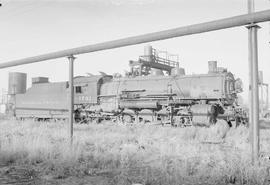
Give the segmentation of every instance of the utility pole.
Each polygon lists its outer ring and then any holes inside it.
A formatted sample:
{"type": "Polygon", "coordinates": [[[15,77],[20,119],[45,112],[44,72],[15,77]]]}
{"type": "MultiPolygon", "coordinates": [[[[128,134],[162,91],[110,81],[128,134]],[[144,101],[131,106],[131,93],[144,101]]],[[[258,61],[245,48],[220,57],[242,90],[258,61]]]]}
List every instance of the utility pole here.
{"type": "MultiPolygon", "coordinates": [[[[250,118],[249,120],[252,145],[252,162],[253,164],[257,164],[259,155],[259,102],[258,81],[258,58],[257,37],[257,31],[259,27],[257,24],[255,24],[251,23],[247,28],[248,28],[248,35],[249,63],[249,72],[250,80],[249,85],[250,83],[249,90],[250,109],[249,114],[250,118]]],[[[254,4],[254,0],[248,0],[248,12],[249,14],[253,13],[255,9],[254,4]]]]}
{"type": "Polygon", "coordinates": [[[69,101],[69,111],[68,115],[69,123],[69,128],[70,142],[71,146],[73,143],[73,127],[74,115],[73,117],[74,109],[74,94],[73,81],[74,71],[73,66],[74,68],[74,63],[75,57],[72,55],[68,57],[69,63],[69,97],[68,95],[69,101]]]}

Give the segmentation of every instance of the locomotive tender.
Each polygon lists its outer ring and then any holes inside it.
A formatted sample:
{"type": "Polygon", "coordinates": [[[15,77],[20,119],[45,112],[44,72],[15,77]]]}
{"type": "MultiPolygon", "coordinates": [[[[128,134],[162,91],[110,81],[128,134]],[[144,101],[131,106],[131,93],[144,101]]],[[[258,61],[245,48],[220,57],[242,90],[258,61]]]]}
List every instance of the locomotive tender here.
{"type": "MultiPolygon", "coordinates": [[[[81,122],[87,122],[91,120],[99,121],[107,119],[120,120],[125,122],[158,121],[164,124],[169,123],[173,125],[200,125],[209,126],[214,123],[219,119],[226,120],[230,125],[232,121],[241,122],[245,122],[245,117],[241,109],[237,104],[237,94],[242,92],[242,85],[240,80],[234,78],[234,75],[223,68],[218,68],[216,61],[209,61],[209,70],[207,74],[200,74],[186,75],[184,69],[179,67],[178,56],[168,54],[167,52],[161,52],[154,49],[150,46],[146,46],[144,56],[139,57],[139,61],[129,61],[131,70],[123,78],[120,74],[108,75],[104,73],[100,75],[78,76],[74,78],[74,88],[75,120],[81,122]]],[[[15,114],[17,118],[59,119],[64,119],[68,117],[68,82],[56,82],[50,83],[48,78],[40,77],[32,78],[32,86],[23,93],[13,93],[13,100],[15,107],[15,114]]]]}

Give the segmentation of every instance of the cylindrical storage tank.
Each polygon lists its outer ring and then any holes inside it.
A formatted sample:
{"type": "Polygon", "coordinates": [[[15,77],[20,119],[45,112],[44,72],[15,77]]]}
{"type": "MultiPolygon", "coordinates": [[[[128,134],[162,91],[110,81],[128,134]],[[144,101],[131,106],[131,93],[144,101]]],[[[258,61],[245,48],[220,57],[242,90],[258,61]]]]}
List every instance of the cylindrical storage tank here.
{"type": "Polygon", "coordinates": [[[171,74],[172,76],[181,75],[179,76],[185,75],[185,69],[183,68],[176,68],[178,67],[174,68],[171,70],[171,74]]]}
{"type": "Polygon", "coordinates": [[[12,95],[15,94],[22,94],[26,92],[27,79],[27,75],[26,73],[14,72],[10,72],[9,75],[8,92],[8,94],[12,95]]]}
{"type": "Polygon", "coordinates": [[[153,51],[152,53],[153,50],[151,45],[146,45],[144,48],[144,59],[149,62],[153,61],[152,60],[153,51]]]}
{"type": "Polygon", "coordinates": [[[263,71],[259,71],[259,83],[262,84],[263,82],[263,71]]]}
{"type": "Polygon", "coordinates": [[[208,61],[208,73],[216,73],[217,71],[217,61],[208,61]]]}

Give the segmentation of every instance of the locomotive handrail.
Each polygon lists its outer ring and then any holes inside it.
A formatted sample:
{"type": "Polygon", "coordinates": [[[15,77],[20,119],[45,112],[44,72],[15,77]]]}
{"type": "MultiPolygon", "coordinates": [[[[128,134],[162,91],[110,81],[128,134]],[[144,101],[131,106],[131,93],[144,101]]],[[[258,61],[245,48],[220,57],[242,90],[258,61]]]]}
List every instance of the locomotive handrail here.
{"type": "Polygon", "coordinates": [[[78,47],[49,53],[35,56],[27,58],[0,63],[0,69],[15,66],[33,63],[64,57],[99,51],[117,48],[149,42],[154,41],[163,40],[176,37],[201,33],[223,29],[247,25],[249,24],[270,21],[270,10],[266,10],[264,11],[236,16],[208,22],[170,29],[162,31],[135,36],[116,40],[78,47]]]}
{"type": "Polygon", "coordinates": [[[176,67],[178,62],[176,61],[175,61],[168,59],[163,58],[158,56],[152,55],[143,55],[139,57],[139,59],[144,61],[147,62],[149,61],[147,60],[150,56],[151,57],[151,61],[149,62],[153,62],[165,65],[172,67],[176,67]]]}

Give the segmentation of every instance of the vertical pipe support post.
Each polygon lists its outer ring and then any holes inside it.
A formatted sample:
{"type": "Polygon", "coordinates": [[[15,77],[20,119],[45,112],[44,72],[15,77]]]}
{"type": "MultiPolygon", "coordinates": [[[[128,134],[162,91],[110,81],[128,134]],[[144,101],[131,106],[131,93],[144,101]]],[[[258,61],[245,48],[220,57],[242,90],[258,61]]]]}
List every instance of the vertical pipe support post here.
{"type": "Polygon", "coordinates": [[[257,32],[260,27],[257,25],[255,25],[251,27],[252,33],[252,51],[253,55],[252,57],[253,67],[252,71],[253,81],[252,89],[253,93],[253,151],[253,160],[254,164],[257,164],[258,163],[259,153],[259,98],[258,79],[258,49],[257,32]]]}
{"type": "MultiPolygon", "coordinates": [[[[252,110],[253,108],[253,99],[252,101],[253,95],[252,84],[253,80],[252,69],[253,69],[252,50],[252,46],[251,37],[252,33],[251,31],[251,27],[247,26],[248,30],[248,54],[249,72],[249,86],[248,90],[249,90],[248,96],[249,100],[249,121],[250,141],[252,141],[253,133],[253,126],[252,128],[253,116],[252,110]]],[[[253,144],[252,146],[252,152],[253,150],[253,144]]]]}
{"type": "Polygon", "coordinates": [[[73,124],[74,118],[73,114],[74,110],[74,88],[73,84],[74,70],[74,63],[75,57],[72,55],[67,57],[69,61],[69,94],[68,98],[69,104],[68,106],[69,110],[68,114],[69,126],[69,132],[70,142],[72,145],[73,141],[73,124]]]}
{"type": "MultiPolygon", "coordinates": [[[[249,130],[250,134],[249,137],[251,142],[253,137],[253,126],[252,128],[253,120],[253,111],[252,113],[253,107],[253,92],[252,87],[253,77],[252,73],[253,65],[252,57],[253,59],[252,52],[252,37],[251,39],[252,33],[251,26],[247,26],[248,32],[248,54],[249,72],[249,91],[248,95],[249,101],[249,130]]],[[[254,0],[247,0],[247,8],[248,14],[249,14],[253,13],[255,9],[254,0]]],[[[252,142],[251,143],[251,152],[253,153],[253,146],[252,142]]],[[[252,162],[253,160],[253,155],[252,153],[251,159],[252,157],[252,162]]]]}
{"type": "Polygon", "coordinates": [[[252,24],[247,27],[249,30],[249,57],[250,85],[251,83],[250,92],[250,117],[249,122],[250,120],[250,126],[252,149],[252,161],[253,165],[258,163],[259,151],[259,85],[258,80],[259,82],[258,75],[258,52],[257,35],[257,31],[260,27],[256,24],[252,24]]]}
{"type": "MultiPolygon", "coordinates": [[[[249,109],[250,107],[249,114],[249,122],[251,138],[252,159],[252,163],[254,164],[258,164],[259,150],[259,102],[258,81],[258,57],[257,36],[257,31],[259,27],[259,26],[253,23],[252,23],[247,27],[248,29],[248,37],[249,67],[249,71],[250,79],[249,77],[250,82],[249,83],[250,85],[249,90],[250,88],[249,96],[250,104],[249,109]]],[[[255,9],[255,4],[254,0],[248,0],[247,9],[248,7],[248,12],[249,14],[254,13],[255,9]]]]}

